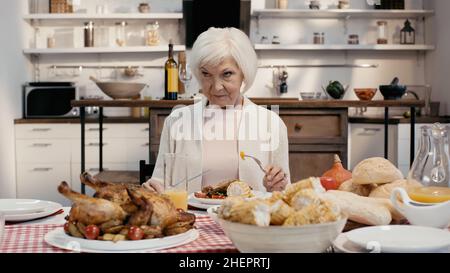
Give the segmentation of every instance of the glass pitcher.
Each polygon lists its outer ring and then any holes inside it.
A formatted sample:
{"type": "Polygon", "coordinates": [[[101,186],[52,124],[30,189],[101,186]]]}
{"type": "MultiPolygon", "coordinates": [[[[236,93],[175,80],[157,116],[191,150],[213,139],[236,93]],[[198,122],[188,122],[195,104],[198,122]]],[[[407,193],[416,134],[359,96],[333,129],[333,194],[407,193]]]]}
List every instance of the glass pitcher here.
{"type": "Polygon", "coordinates": [[[420,139],[418,151],[408,176],[408,181],[413,182],[418,182],[424,187],[417,187],[410,189],[409,194],[412,199],[419,202],[430,203],[444,202],[450,199],[450,155],[449,146],[450,126],[445,126],[438,123],[431,125],[422,126],[420,130],[420,139]]]}

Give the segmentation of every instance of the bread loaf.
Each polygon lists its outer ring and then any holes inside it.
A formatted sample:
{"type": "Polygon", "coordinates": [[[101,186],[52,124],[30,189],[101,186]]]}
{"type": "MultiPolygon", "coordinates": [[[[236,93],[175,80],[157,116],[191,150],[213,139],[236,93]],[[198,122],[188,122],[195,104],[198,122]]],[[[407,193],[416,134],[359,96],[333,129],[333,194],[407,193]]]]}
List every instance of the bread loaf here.
{"type": "Polygon", "coordinates": [[[362,161],[354,168],[353,173],[353,183],[358,184],[383,184],[392,182],[396,180],[403,179],[403,175],[392,163],[385,159],[380,157],[374,157],[362,161]]]}
{"type": "Polygon", "coordinates": [[[348,216],[349,220],[368,225],[386,225],[390,224],[392,220],[391,213],[385,205],[379,204],[375,202],[369,201],[371,198],[360,196],[353,193],[341,191],[336,191],[332,190],[320,195],[325,199],[335,204],[340,207],[341,211],[348,216]]]}
{"type": "Polygon", "coordinates": [[[421,185],[420,183],[413,181],[409,181],[404,179],[400,179],[388,184],[382,185],[374,189],[370,192],[369,197],[380,198],[385,198],[389,199],[392,192],[394,188],[399,187],[403,188],[407,190],[413,187],[420,187],[421,185]]]}
{"type": "Polygon", "coordinates": [[[365,196],[367,197],[376,186],[372,185],[373,184],[367,185],[354,184],[352,179],[350,179],[341,184],[338,190],[347,192],[351,192],[361,196],[365,196]]]}

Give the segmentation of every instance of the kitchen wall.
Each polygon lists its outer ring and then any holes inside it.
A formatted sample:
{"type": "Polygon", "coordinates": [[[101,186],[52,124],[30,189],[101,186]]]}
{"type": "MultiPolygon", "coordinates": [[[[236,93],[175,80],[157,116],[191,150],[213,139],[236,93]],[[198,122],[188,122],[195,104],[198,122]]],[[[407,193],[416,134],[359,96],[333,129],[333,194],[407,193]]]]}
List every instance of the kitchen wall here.
{"type": "MultiPolygon", "coordinates": [[[[400,78],[401,83],[411,85],[427,85],[425,77],[425,53],[414,51],[261,51],[257,51],[261,65],[314,64],[375,64],[378,68],[288,68],[288,93],[280,95],[284,97],[299,97],[299,92],[321,91],[321,86],[325,85],[331,80],[337,80],[349,85],[349,91],[346,95],[345,99],[357,99],[352,90],[356,87],[376,87],[381,84],[387,84],[396,76],[400,78]]],[[[135,79],[128,79],[121,75],[122,69],[85,69],[81,74],[75,69],[52,69],[53,65],[152,65],[162,65],[167,57],[165,53],[150,53],[148,54],[135,54],[63,55],[59,56],[49,55],[42,56],[39,61],[40,80],[68,80],[78,82],[82,96],[104,96],[94,83],[88,79],[91,74],[103,80],[130,80],[147,83],[149,87],[142,93],[155,98],[163,96],[163,70],[159,68],[141,70],[143,76],[135,79]]],[[[267,36],[270,40],[273,35],[279,35],[282,44],[311,43],[313,32],[325,32],[327,44],[346,43],[348,34],[359,34],[360,43],[375,43],[377,35],[376,20],[362,19],[350,19],[347,24],[347,33],[345,33],[344,20],[326,19],[307,20],[291,18],[261,19],[252,18],[250,36],[254,43],[259,43],[262,36],[267,36]]],[[[273,72],[271,68],[260,68],[254,85],[247,94],[254,97],[265,97],[280,96],[272,84],[273,72]]],[[[184,28],[175,20],[160,20],[162,40],[160,44],[166,44],[170,37],[182,45],[184,36],[184,28]]],[[[127,9],[131,10],[137,7],[139,0],[127,1],[116,0],[107,2],[95,1],[81,1],[77,8],[95,13],[96,7],[99,3],[108,3],[108,11],[127,9]]],[[[153,10],[164,12],[182,11],[181,0],[150,1],[153,10]]],[[[399,43],[399,31],[405,20],[388,20],[390,43],[399,43]]],[[[424,43],[430,40],[432,29],[424,29],[422,25],[413,20],[413,26],[416,30],[417,43],[424,43]]],[[[143,26],[129,24],[130,42],[135,45],[143,41],[143,26]]],[[[46,38],[49,33],[55,33],[55,29],[49,24],[39,29],[38,47],[45,47],[46,38]]],[[[81,26],[72,31],[75,38],[68,43],[75,43],[75,47],[82,47],[82,30],[81,26]]],[[[252,0],[252,6],[273,8],[276,0],[252,0]]],[[[405,0],[406,9],[423,9],[422,0],[405,0]]],[[[290,0],[287,8],[307,8],[307,0],[290,0]]],[[[363,0],[351,0],[351,8],[359,9],[372,8],[363,0]]],[[[129,109],[107,109],[106,115],[127,115],[129,109]]],[[[114,44],[114,29],[110,28],[107,32],[107,43],[114,44]]],[[[190,87],[190,93],[194,93],[199,88],[194,80],[190,87]]],[[[371,108],[368,113],[381,114],[383,109],[371,108]]],[[[325,3],[333,3],[338,1],[321,0],[325,3]]],[[[379,92],[374,99],[383,99],[379,92]]],[[[60,28],[59,32],[67,32],[67,28],[60,28]]],[[[41,10],[47,7],[41,5],[41,10]]],[[[34,43],[32,38],[29,43],[34,43]]]]}
{"type": "Polygon", "coordinates": [[[448,15],[450,11],[450,1],[446,0],[427,0],[425,3],[427,8],[434,9],[436,13],[435,17],[432,20],[431,24],[427,26],[434,34],[433,41],[436,46],[436,50],[428,53],[426,57],[425,72],[426,81],[430,83],[433,86],[432,101],[439,101],[441,105],[440,110],[440,115],[450,115],[450,89],[449,91],[450,83],[449,73],[450,63],[450,56],[449,52],[450,46],[450,32],[449,28],[450,24],[450,19],[448,15]]]}
{"type": "Polygon", "coordinates": [[[30,78],[29,62],[22,53],[24,33],[23,21],[21,17],[24,12],[25,1],[2,1],[0,9],[0,75],[0,92],[1,96],[0,103],[0,198],[10,198],[15,197],[16,192],[15,181],[15,157],[14,124],[13,120],[21,116],[21,84],[30,78]]]}

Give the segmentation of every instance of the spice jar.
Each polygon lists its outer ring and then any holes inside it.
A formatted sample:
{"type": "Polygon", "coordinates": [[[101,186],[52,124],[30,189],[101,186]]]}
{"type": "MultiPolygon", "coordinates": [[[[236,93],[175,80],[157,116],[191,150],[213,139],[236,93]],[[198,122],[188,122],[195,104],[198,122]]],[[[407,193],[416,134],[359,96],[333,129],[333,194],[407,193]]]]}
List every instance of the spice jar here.
{"type": "Polygon", "coordinates": [[[351,44],[355,45],[359,44],[359,36],[356,34],[350,34],[348,40],[348,44],[351,44]]]}
{"type": "Polygon", "coordinates": [[[272,39],[272,44],[280,44],[279,36],[274,35],[272,39]]]}
{"type": "Polygon", "coordinates": [[[147,3],[140,3],[138,9],[140,13],[149,13],[150,11],[150,5],[147,3]]]}
{"type": "Polygon", "coordinates": [[[316,44],[324,44],[325,42],[325,35],[322,31],[322,33],[316,32],[313,35],[313,43],[316,44]]]}
{"type": "Polygon", "coordinates": [[[377,21],[378,31],[377,45],[378,44],[386,44],[388,43],[387,26],[387,22],[385,21],[377,21]]]}
{"type": "Polygon", "coordinates": [[[159,45],[160,41],[159,29],[159,25],[157,21],[155,22],[154,22],[147,24],[146,29],[146,44],[149,46],[155,46],[159,45]]]}
{"type": "Polygon", "coordinates": [[[127,22],[124,21],[116,23],[116,44],[120,47],[122,47],[126,45],[126,30],[127,22]]]}
{"type": "Polygon", "coordinates": [[[47,37],[47,48],[54,48],[56,45],[56,41],[53,35],[51,35],[47,37]]]}

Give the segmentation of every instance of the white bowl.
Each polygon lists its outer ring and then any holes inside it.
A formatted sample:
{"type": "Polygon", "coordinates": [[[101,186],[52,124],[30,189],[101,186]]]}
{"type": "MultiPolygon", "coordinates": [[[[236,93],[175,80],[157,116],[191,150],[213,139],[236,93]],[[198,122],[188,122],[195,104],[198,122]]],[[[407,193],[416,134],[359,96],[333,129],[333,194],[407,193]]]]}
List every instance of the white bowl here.
{"type": "Polygon", "coordinates": [[[260,227],[252,225],[231,222],[217,217],[217,221],[223,229],[225,233],[231,240],[240,252],[245,253],[316,253],[325,252],[332,244],[332,243],[342,231],[347,221],[345,217],[335,222],[294,227],[273,226],[265,227],[260,227]]]}

